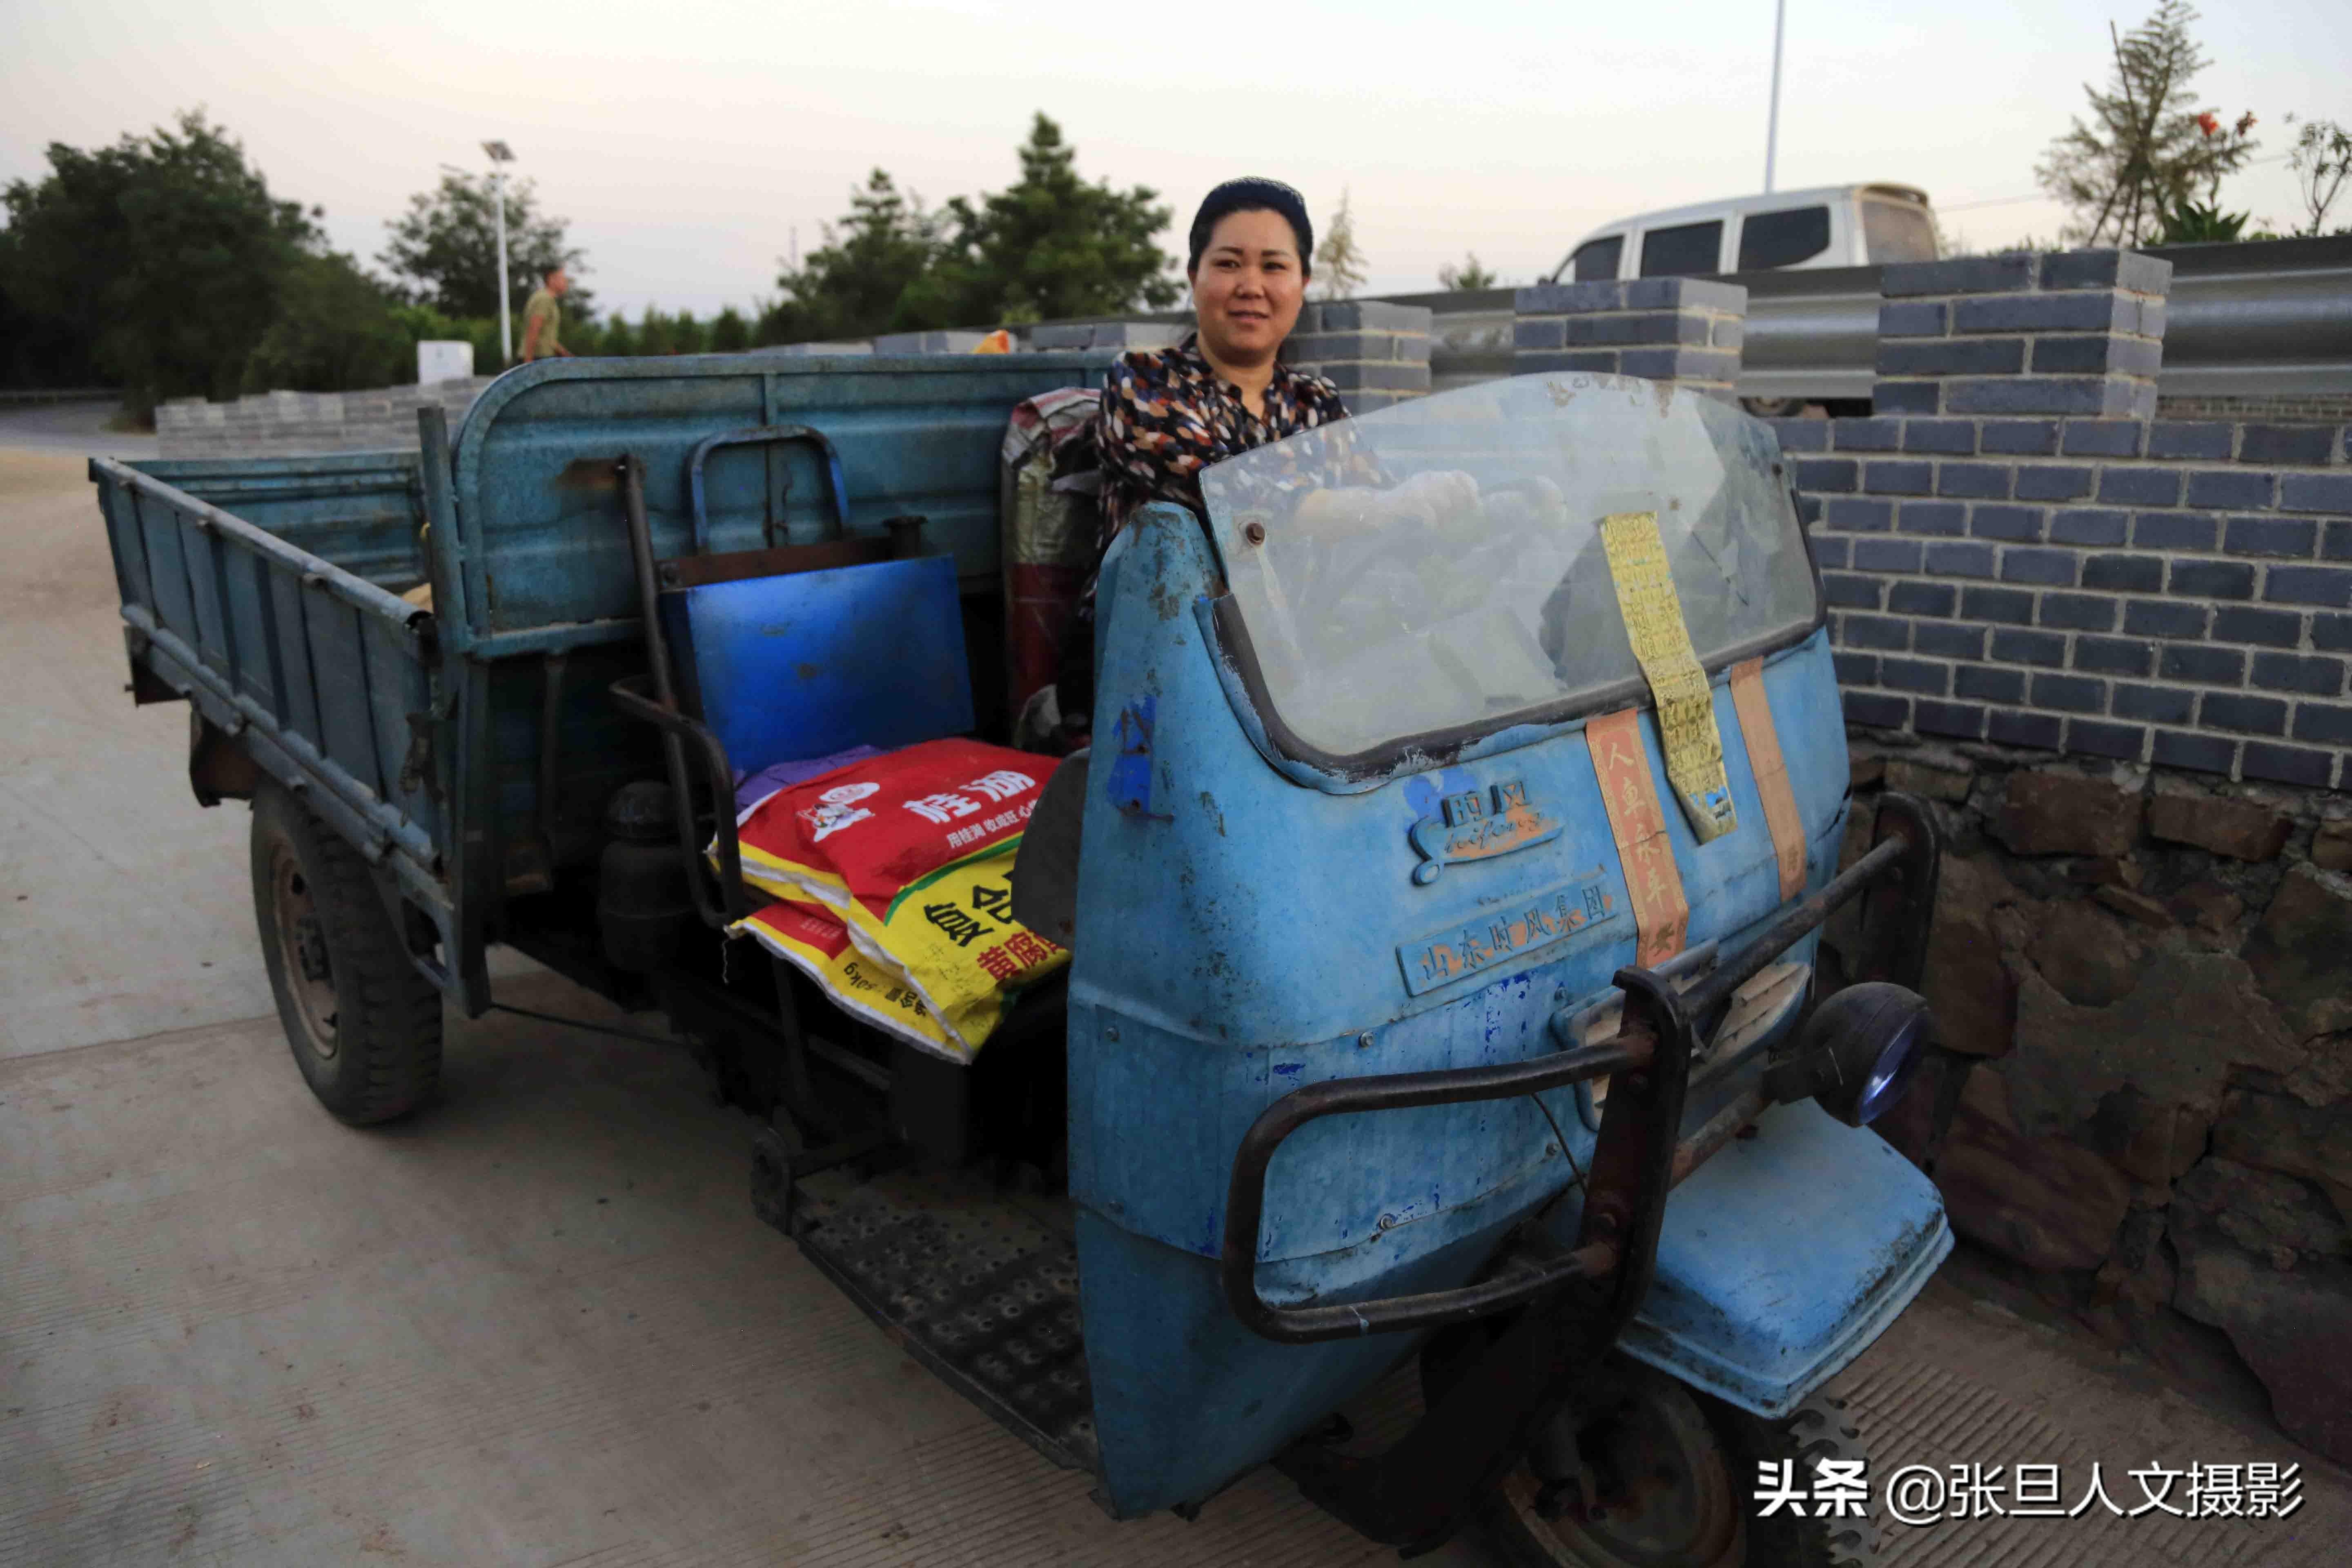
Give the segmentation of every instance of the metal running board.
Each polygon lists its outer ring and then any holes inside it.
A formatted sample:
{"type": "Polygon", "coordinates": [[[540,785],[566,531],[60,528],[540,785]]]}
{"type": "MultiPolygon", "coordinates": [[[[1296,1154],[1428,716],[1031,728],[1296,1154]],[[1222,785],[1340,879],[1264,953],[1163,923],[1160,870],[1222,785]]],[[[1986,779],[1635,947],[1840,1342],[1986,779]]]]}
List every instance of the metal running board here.
{"type": "Polygon", "coordinates": [[[919,1170],[896,1173],[844,1192],[833,1182],[818,1183],[833,1198],[797,1185],[793,1206],[795,1239],[806,1256],[912,1355],[1048,1458],[1066,1468],[1098,1474],[1099,1458],[1078,1303],[1078,1267],[1074,1241],[1045,1210],[1053,1201],[1007,1196],[969,1173],[919,1170]]]}

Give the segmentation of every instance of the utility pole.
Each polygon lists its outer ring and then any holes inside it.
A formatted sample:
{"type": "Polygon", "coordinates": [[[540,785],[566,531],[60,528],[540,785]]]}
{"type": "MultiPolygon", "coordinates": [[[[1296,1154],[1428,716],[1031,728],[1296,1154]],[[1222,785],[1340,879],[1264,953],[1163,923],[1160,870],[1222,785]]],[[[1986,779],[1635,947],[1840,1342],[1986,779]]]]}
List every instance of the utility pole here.
{"type": "Polygon", "coordinates": [[[514,153],[502,139],[483,142],[482,149],[493,163],[491,181],[494,203],[498,259],[498,279],[501,356],[501,369],[513,359],[510,321],[510,294],[503,193],[506,163],[514,161],[514,153]]]}
{"type": "Polygon", "coordinates": [[[1772,58],[1768,123],[1768,141],[1763,188],[1765,194],[1773,192],[1777,145],[1777,128],[1780,84],[1783,33],[1785,17],[1785,0],[1776,0],[1775,29],[1772,58]]]}

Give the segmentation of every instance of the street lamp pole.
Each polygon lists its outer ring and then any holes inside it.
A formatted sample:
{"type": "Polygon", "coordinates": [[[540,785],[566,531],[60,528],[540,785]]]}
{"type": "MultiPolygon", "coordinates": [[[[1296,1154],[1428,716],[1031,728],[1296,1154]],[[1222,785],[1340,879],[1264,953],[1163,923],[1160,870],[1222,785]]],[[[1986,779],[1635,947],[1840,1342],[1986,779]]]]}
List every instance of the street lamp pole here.
{"type": "Polygon", "coordinates": [[[511,363],[513,355],[510,319],[510,297],[508,248],[504,211],[504,165],[515,158],[509,147],[502,139],[483,142],[482,148],[493,163],[492,178],[498,258],[498,280],[501,354],[501,365],[511,363]]]}
{"type": "Polygon", "coordinates": [[[1763,189],[1766,194],[1773,192],[1777,143],[1777,127],[1780,100],[1783,33],[1785,16],[1785,0],[1776,0],[1775,31],[1771,69],[1768,126],[1768,142],[1763,189]]]}

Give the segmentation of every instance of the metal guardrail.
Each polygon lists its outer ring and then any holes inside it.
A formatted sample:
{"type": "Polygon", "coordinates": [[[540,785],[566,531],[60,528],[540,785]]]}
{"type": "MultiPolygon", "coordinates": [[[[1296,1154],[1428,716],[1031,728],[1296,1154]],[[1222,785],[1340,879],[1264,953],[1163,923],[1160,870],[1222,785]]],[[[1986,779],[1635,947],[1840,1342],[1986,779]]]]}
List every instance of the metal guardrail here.
{"type": "MultiPolygon", "coordinates": [[[[2230,244],[2147,247],[2174,266],[2158,388],[2165,396],[2212,396],[2352,392],[2352,237],[2230,244]]],[[[1874,376],[1879,268],[1864,268],[1738,272],[1721,278],[1750,290],[1739,393],[1746,397],[1867,400],[1874,376]]],[[[1513,289],[1387,296],[1388,302],[1431,307],[1434,314],[1432,374],[1433,391],[1510,374],[1513,289]]]]}

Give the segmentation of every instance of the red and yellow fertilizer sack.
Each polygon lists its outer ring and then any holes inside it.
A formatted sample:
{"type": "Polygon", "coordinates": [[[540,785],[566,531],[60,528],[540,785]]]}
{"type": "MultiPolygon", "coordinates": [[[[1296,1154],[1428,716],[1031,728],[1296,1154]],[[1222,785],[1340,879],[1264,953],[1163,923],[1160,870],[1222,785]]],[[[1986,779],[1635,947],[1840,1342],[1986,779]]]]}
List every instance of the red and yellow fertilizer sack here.
{"type": "Polygon", "coordinates": [[[903,974],[862,954],[855,946],[843,921],[813,906],[778,900],[730,929],[756,938],[768,951],[805,972],[841,1008],[892,1034],[952,1059],[968,1060],[903,974]]]}
{"type": "MultiPolygon", "coordinates": [[[[1067,951],[1013,920],[1009,879],[1014,849],[1057,760],[952,738],[855,762],[765,797],[744,813],[737,826],[745,880],[793,906],[813,908],[838,923],[865,964],[865,977],[884,985],[901,979],[925,1007],[929,1022],[901,1027],[865,1005],[851,1008],[913,1043],[967,1062],[1000,1021],[1009,996],[1067,963],[1067,951]]],[[[849,997],[835,982],[839,956],[824,956],[810,927],[798,928],[806,952],[793,951],[771,909],[739,924],[848,1004],[849,997]]]]}

